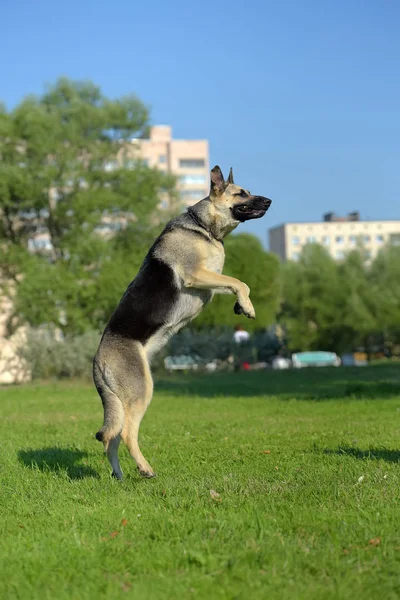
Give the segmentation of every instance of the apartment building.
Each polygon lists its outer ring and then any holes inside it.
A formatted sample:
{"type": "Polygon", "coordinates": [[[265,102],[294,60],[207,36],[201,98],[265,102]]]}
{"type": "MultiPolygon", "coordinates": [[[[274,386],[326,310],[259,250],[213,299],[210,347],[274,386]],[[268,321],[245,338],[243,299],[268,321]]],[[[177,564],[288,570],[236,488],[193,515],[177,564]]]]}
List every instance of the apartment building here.
{"type": "MultiPolygon", "coordinates": [[[[149,166],[175,175],[178,179],[178,189],[183,205],[190,206],[209,194],[209,149],[208,140],[173,139],[171,125],[157,125],[150,128],[149,139],[132,139],[130,146],[123,146],[124,157],[133,160],[139,158],[149,166]]],[[[167,208],[168,198],[161,198],[161,206],[167,208]]]]}
{"type": "Polygon", "coordinates": [[[362,221],[358,212],[354,212],[345,217],[338,217],[333,213],[325,214],[322,222],[291,222],[269,229],[269,248],[283,260],[298,260],[304,246],[309,243],[318,243],[325,247],[335,260],[342,260],[346,253],[358,247],[362,246],[368,259],[373,259],[382,247],[388,244],[400,245],[400,220],[362,221]]]}

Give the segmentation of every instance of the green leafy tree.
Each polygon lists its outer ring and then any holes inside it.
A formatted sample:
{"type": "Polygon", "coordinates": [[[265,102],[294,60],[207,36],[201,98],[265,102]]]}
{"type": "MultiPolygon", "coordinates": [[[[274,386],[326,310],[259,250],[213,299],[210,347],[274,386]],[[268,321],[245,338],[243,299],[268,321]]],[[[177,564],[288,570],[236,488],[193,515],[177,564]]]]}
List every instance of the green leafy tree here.
{"type": "Polygon", "coordinates": [[[376,257],[371,266],[368,276],[368,293],[370,301],[373,304],[372,309],[376,322],[376,328],[381,332],[385,346],[390,350],[394,344],[400,344],[400,247],[390,246],[381,251],[376,257]]]}
{"type": "MultiPolygon", "coordinates": [[[[141,138],[147,134],[149,117],[147,108],[134,96],[112,100],[104,96],[98,87],[89,82],[78,83],[62,78],[41,97],[29,97],[10,112],[0,108],[0,244],[1,248],[0,273],[3,283],[12,281],[16,290],[15,315],[35,325],[52,321],[69,331],[81,331],[93,325],[91,318],[98,300],[101,307],[107,304],[101,297],[103,293],[108,294],[118,278],[115,273],[126,261],[116,241],[118,237],[133,236],[137,239],[156,222],[160,190],[174,198],[174,179],[159,171],[147,168],[132,151],[131,137],[141,138]],[[33,255],[28,250],[41,238],[48,238],[49,243],[33,255]],[[112,237],[100,234],[109,227],[117,229],[112,237]]],[[[125,280],[124,273],[119,273],[119,280],[125,280]]],[[[135,255],[141,254],[141,243],[135,255]]]]}
{"type": "Polygon", "coordinates": [[[289,262],[284,266],[283,277],[283,297],[281,321],[287,328],[290,350],[331,350],[339,353],[353,351],[361,346],[368,350],[379,338],[383,329],[389,330],[394,327],[396,316],[396,298],[400,292],[396,282],[396,277],[399,273],[395,253],[390,251],[390,258],[385,252],[378,256],[373,265],[369,268],[362,248],[348,253],[342,262],[335,262],[324,248],[316,244],[305,246],[298,262],[289,262]]]}
{"type": "Polygon", "coordinates": [[[338,279],[337,265],[324,248],[316,244],[308,244],[304,249],[298,262],[289,262],[284,265],[283,274],[283,299],[280,320],[286,327],[291,351],[300,350],[331,349],[334,345],[334,331],[336,326],[337,314],[341,301],[338,279]]]}
{"type": "Polygon", "coordinates": [[[366,264],[363,249],[348,253],[343,262],[338,265],[340,293],[341,294],[340,317],[337,321],[335,345],[341,351],[351,351],[361,346],[368,349],[371,337],[376,333],[380,326],[375,317],[376,313],[376,304],[377,297],[371,293],[369,279],[369,268],[366,264]]]}

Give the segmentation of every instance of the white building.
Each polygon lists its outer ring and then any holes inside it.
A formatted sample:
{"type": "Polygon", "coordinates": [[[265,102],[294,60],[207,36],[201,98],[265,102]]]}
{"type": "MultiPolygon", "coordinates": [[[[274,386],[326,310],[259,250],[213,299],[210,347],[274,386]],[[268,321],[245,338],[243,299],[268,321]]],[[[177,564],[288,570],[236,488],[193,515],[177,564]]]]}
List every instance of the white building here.
{"type": "Polygon", "coordinates": [[[339,218],[331,213],[324,216],[323,222],[295,222],[285,223],[269,230],[269,248],[283,260],[298,260],[303,247],[309,243],[318,243],[325,247],[335,260],[340,260],[344,258],[345,254],[359,246],[362,246],[367,258],[373,259],[382,247],[388,244],[395,245],[400,245],[400,220],[386,221],[361,221],[358,213],[351,213],[345,218],[339,218]]]}

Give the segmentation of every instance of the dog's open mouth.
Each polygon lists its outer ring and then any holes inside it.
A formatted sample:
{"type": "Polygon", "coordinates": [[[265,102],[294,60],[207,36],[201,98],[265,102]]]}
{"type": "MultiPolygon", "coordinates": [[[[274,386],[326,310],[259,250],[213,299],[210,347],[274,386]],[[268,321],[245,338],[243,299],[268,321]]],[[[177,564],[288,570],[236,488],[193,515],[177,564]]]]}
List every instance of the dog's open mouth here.
{"type": "Polygon", "coordinates": [[[247,206],[240,206],[233,212],[235,212],[239,215],[246,218],[247,219],[259,218],[263,216],[265,214],[266,210],[259,210],[253,209],[247,206]]]}
{"type": "Polygon", "coordinates": [[[234,218],[242,222],[247,220],[260,218],[264,216],[270,205],[272,201],[267,198],[259,197],[247,203],[239,204],[232,207],[232,211],[234,218]]]}

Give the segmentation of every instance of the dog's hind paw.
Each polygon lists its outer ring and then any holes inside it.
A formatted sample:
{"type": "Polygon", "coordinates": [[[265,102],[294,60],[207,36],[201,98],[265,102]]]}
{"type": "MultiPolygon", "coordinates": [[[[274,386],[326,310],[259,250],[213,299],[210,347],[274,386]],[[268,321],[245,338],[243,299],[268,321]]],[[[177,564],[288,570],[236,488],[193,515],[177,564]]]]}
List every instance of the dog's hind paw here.
{"type": "Polygon", "coordinates": [[[156,477],[156,475],[153,471],[145,470],[141,470],[139,467],[138,470],[141,477],[146,478],[152,478],[156,477]]]}

